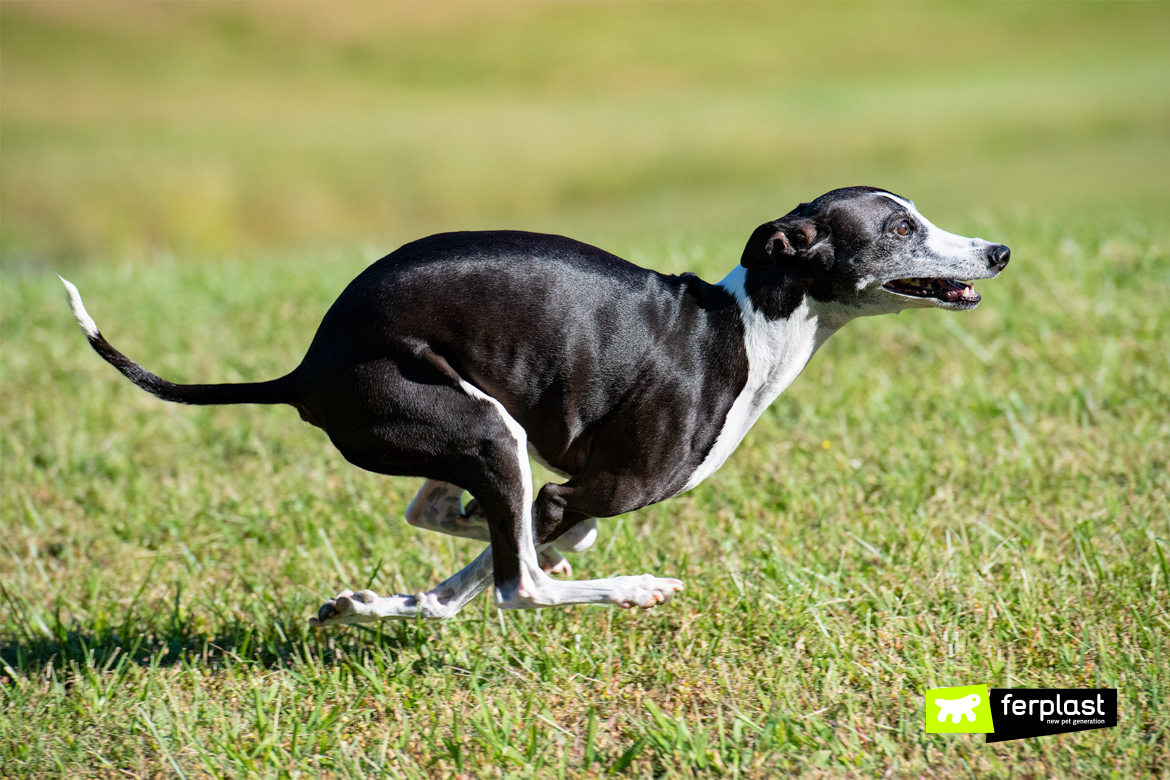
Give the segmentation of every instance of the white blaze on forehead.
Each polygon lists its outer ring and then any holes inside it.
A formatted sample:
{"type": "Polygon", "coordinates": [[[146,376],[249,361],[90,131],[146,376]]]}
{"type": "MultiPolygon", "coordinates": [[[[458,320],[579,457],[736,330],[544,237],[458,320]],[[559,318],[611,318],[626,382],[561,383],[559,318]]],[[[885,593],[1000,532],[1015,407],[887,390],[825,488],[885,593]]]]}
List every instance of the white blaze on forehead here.
{"type": "Polygon", "coordinates": [[[889,193],[881,193],[882,196],[902,206],[912,214],[924,232],[924,245],[928,251],[941,257],[953,257],[966,254],[973,253],[979,240],[957,235],[938,228],[921,214],[912,203],[889,193]]]}
{"type": "Polygon", "coordinates": [[[917,216],[921,216],[912,202],[899,197],[887,192],[882,192],[880,195],[902,206],[917,216]]]}

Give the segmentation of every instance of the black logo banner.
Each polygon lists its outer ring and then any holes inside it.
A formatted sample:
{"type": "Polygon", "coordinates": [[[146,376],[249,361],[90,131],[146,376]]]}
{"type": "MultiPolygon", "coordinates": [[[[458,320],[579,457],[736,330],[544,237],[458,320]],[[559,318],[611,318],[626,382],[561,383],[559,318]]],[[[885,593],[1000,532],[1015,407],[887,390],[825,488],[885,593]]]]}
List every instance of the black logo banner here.
{"type": "Polygon", "coordinates": [[[986,734],[986,742],[990,743],[1055,734],[1116,727],[1118,702],[1116,689],[1007,689],[991,688],[990,693],[991,711],[995,732],[986,734]]]}

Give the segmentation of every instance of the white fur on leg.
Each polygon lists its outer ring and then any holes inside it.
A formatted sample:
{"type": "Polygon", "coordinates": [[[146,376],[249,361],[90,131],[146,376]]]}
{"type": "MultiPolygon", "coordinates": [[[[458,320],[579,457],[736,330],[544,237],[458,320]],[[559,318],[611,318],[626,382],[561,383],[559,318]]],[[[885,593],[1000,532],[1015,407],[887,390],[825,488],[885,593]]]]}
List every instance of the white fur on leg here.
{"type": "MultiPolygon", "coordinates": [[[[490,541],[486,520],[475,501],[464,505],[462,499],[463,489],[450,483],[428,479],[423,484],[405,512],[405,520],[414,527],[463,538],[490,541]]],[[[552,543],[539,551],[540,566],[545,573],[566,576],[572,573],[572,565],[556,551],[581,552],[592,546],[597,538],[597,518],[590,518],[576,525],[552,543]]]]}
{"type": "Polygon", "coordinates": [[[668,601],[685,586],[680,580],[672,578],[660,578],[649,575],[620,576],[605,579],[561,582],[553,580],[542,572],[536,574],[530,569],[523,588],[514,591],[515,595],[502,601],[497,590],[497,606],[503,609],[524,609],[575,604],[609,604],[626,608],[639,607],[647,609],[668,601]]]}
{"type": "Polygon", "coordinates": [[[493,570],[490,545],[469,565],[453,576],[429,591],[412,596],[398,594],[381,597],[369,589],[356,593],[344,590],[321,607],[316,618],[310,618],[310,625],[317,627],[354,623],[368,623],[391,619],[447,619],[452,617],[491,583],[493,570]]]}

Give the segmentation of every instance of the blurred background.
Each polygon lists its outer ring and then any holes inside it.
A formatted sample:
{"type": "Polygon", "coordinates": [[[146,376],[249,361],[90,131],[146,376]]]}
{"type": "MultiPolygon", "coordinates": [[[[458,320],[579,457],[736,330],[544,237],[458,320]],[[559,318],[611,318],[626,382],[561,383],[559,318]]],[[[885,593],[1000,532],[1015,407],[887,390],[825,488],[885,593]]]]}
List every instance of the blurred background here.
{"type": "Polygon", "coordinates": [[[782,3],[36,3],[5,1],[0,15],[0,262],[7,271],[110,261],[278,258],[284,251],[361,250],[368,261],[413,238],[440,230],[507,227],[567,233],[612,248],[681,246],[698,237],[738,243],[759,223],[833,187],[868,183],[906,194],[934,221],[955,230],[1051,217],[1065,222],[1165,212],[1170,191],[1170,6],[1164,3],[782,3]]]}

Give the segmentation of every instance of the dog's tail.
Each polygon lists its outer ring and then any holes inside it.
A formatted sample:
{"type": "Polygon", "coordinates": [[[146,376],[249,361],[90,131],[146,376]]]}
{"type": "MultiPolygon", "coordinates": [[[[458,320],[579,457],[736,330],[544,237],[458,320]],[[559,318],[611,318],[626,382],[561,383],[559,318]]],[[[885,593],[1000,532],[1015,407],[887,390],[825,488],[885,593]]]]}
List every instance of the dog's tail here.
{"type": "Polygon", "coordinates": [[[286,404],[297,405],[296,391],[291,374],[269,382],[229,384],[174,384],[147,371],[108,343],[85,308],[76,286],[59,276],[67,291],[70,308],[94,350],[137,386],[163,400],[172,402],[197,405],[240,404],[286,404]]]}

